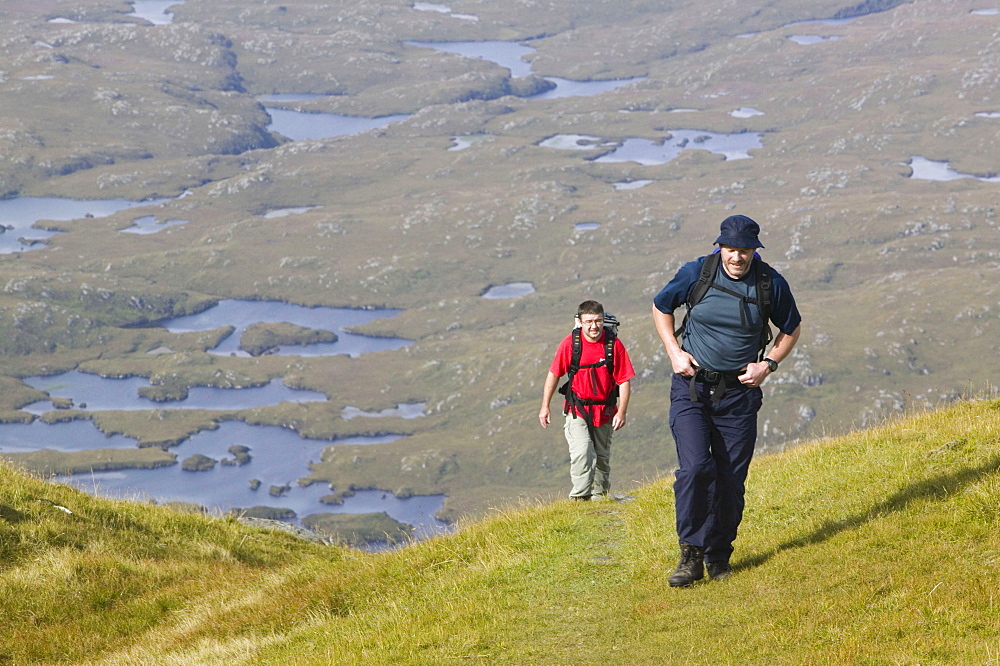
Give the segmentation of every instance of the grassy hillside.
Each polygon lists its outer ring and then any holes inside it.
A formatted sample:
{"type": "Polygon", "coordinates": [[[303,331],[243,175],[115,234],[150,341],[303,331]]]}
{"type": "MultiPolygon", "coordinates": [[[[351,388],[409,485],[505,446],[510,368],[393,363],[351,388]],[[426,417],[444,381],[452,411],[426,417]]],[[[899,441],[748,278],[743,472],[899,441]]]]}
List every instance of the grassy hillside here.
{"type": "Polygon", "coordinates": [[[757,459],[750,475],[747,515],[734,560],[736,576],[675,590],[665,582],[676,561],[671,492],[666,479],[639,488],[632,501],[580,504],[567,501],[501,509],[453,534],[377,555],[312,544],[282,533],[147,505],[101,500],[0,467],[0,663],[159,664],[447,664],[454,663],[561,664],[581,662],[625,664],[994,664],[1000,648],[1000,613],[996,601],[1000,556],[1000,401],[971,401],[757,459]]]}
{"type": "Polygon", "coordinates": [[[617,487],[670,472],[673,451],[664,423],[669,368],[649,317],[651,299],[681,263],[706,252],[722,218],[739,211],[762,222],[765,259],[790,280],[805,319],[796,353],[768,383],[759,441],[768,451],[875,423],[908,406],[931,407],[996,385],[994,368],[982,361],[1000,354],[997,183],[971,178],[937,182],[910,178],[912,157],[949,161],[958,172],[986,176],[1000,172],[1000,19],[989,2],[776,0],[761,8],[731,0],[608,2],[569,0],[456,1],[449,8],[479,21],[416,9],[411,1],[185,0],[165,27],[145,25],[123,0],[44,1],[0,6],[0,196],[171,198],[157,208],[134,208],[108,217],[37,223],[59,233],[34,250],[0,255],[0,421],[30,421],[22,406],[44,397],[21,379],[75,369],[111,376],[143,376],[170,395],[232,377],[245,386],[273,380],[324,393],[329,401],[229,411],[106,412],[92,417],[99,430],[166,447],[228,419],[285,426],[317,439],[390,432],[409,436],[377,447],[335,446],[304,476],[336,486],[447,495],[443,517],[484,516],[493,502],[562,495],[566,490],[565,446],[558,432],[540,430],[536,417],[544,372],[578,302],[595,296],[623,320],[622,334],[638,370],[629,425],[616,442],[617,487]],[[362,333],[412,338],[412,347],[356,358],[219,358],[204,352],[222,331],[184,335],[137,326],[228,298],[273,299],[308,305],[403,308],[403,315],[364,326],[362,333]],[[525,40],[536,75],[580,79],[645,78],[600,96],[531,100],[510,93],[524,87],[501,66],[409,44],[430,40],[525,40]],[[413,114],[406,121],[354,135],[292,143],[270,133],[262,95],[313,92],[324,97],[284,107],[364,115],[413,114]],[[669,143],[676,130],[761,133],[761,147],[740,161],[692,149],[667,164],[603,163],[594,159],[630,138],[669,143]],[[403,403],[426,403],[425,419],[341,418],[345,405],[376,413],[403,403]],[[480,298],[488,286],[530,280],[536,293],[506,302],[480,298]],[[121,233],[137,216],[187,222],[149,236],[121,233]],[[562,150],[542,144],[559,133],[600,138],[592,150],[562,150]],[[300,206],[306,212],[270,220],[266,212],[300,206]],[[859,14],[848,24],[795,22],[859,14]],[[808,46],[790,39],[800,33],[825,38],[808,46]],[[624,181],[651,181],[642,188],[616,189],[624,181]]]}

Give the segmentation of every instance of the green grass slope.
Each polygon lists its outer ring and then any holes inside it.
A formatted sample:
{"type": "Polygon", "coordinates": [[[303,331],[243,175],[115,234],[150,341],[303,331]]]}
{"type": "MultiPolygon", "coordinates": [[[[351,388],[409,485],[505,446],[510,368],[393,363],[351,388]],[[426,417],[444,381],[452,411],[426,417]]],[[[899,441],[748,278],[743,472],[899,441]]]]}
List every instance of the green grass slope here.
{"type": "Polygon", "coordinates": [[[996,608],[1000,554],[1000,401],[968,401],[834,439],[823,440],[756,460],[750,476],[747,513],[734,562],[737,574],[724,582],[704,582],[687,589],[671,589],[665,581],[676,560],[671,490],[666,478],[639,489],[633,501],[578,504],[566,501],[501,510],[452,534],[377,556],[308,543],[283,533],[249,528],[235,521],[175,512],[163,507],[99,499],[0,467],[0,663],[173,664],[562,664],[583,662],[625,664],[994,664],[1000,649],[1000,609],[996,608]]]}
{"type": "MultiPolygon", "coordinates": [[[[616,441],[617,488],[668,474],[674,461],[664,422],[670,369],[650,318],[651,300],[682,263],[707,252],[723,218],[738,211],[762,222],[765,259],[789,279],[803,315],[803,336],[780,372],[768,381],[759,442],[770,452],[877,423],[903,409],[933,407],[980,390],[1000,394],[989,359],[1000,355],[1000,308],[997,183],[985,180],[1000,170],[1000,20],[991,1],[775,0],[763,7],[727,0],[449,2],[450,9],[479,21],[417,9],[411,0],[187,1],[174,7],[173,25],[148,26],[125,0],[0,2],[0,195],[170,200],[100,218],[37,221],[35,229],[9,229],[7,239],[33,238],[39,229],[59,232],[42,245],[0,256],[0,422],[30,422],[25,406],[46,396],[21,380],[75,369],[110,377],[148,377],[159,398],[178,397],[192,387],[255,386],[274,380],[327,395],[326,401],[235,410],[185,410],[169,400],[149,411],[50,410],[42,419],[90,418],[101,431],[168,448],[229,420],[285,427],[319,440],[389,432],[408,436],[376,447],[336,444],[302,475],[340,491],[370,487],[402,496],[446,495],[440,518],[483,517],[491,506],[566,493],[566,447],[560,433],[539,429],[536,416],[546,369],[579,301],[594,296],[622,319],[622,335],[637,370],[629,426],[616,441]],[[413,339],[410,347],[352,358],[224,357],[206,353],[228,329],[178,335],[146,324],[233,298],[284,301],[306,306],[395,307],[404,312],[354,331],[413,339]],[[510,94],[538,83],[488,61],[411,45],[424,40],[524,40],[536,75],[580,79],[643,78],[601,95],[533,100],[510,94]],[[275,93],[324,93],[318,100],[278,103],[284,108],[366,115],[413,114],[382,129],[294,143],[270,133],[262,96],[275,93]],[[671,143],[679,130],[761,133],[761,146],[739,161],[694,148],[665,164],[595,161],[628,139],[671,143]],[[945,162],[965,177],[943,182],[912,177],[916,158],[945,162]],[[345,406],[377,414],[411,402],[427,405],[425,418],[343,417],[345,406]],[[492,285],[525,281],[535,293],[500,301],[480,297],[492,285]],[[154,234],[122,234],[139,216],[186,222],[154,234]],[[591,148],[556,149],[547,140],[559,135],[596,137],[591,148]],[[802,20],[859,15],[850,24],[800,24],[802,20]],[[266,214],[289,206],[304,212],[273,219],[266,214]],[[791,39],[803,33],[824,39],[809,46],[791,39]]],[[[48,452],[31,456],[36,469],[89,469],[82,459],[48,452]]],[[[137,446],[114,464],[144,466],[137,446]]]]}

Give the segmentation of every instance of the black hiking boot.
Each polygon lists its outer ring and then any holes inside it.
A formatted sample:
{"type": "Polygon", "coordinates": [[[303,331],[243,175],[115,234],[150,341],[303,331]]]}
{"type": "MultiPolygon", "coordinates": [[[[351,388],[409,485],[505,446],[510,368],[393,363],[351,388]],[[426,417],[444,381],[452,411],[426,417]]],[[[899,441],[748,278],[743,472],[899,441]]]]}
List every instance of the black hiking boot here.
{"type": "Polygon", "coordinates": [[[733,571],[729,563],[727,562],[708,562],[706,565],[708,575],[711,580],[716,581],[723,580],[732,575],[733,571]]]}
{"type": "Polygon", "coordinates": [[[704,549],[683,542],[680,546],[680,559],[676,569],[668,579],[670,587],[681,587],[688,586],[704,577],[704,565],[703,561],[704,549]]]}

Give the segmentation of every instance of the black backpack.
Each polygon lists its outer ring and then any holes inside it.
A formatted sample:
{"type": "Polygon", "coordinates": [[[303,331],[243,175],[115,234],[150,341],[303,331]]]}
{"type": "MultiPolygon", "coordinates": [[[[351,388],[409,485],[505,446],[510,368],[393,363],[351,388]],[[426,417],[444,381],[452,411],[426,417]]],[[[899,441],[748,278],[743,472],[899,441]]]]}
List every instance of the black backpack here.
{"type": "MultiPolygon", "coordinates": [[[[772,339],[772,333],[769,322],[772,308],[772,268],[759,257],[755,255],[755,269],[757,273],[756,298],[748,298],[716,283],[714,279],[721,261],[721,253],[717,251],[707,256],[702,266],[698,281],[692,286],[686,302],[687,308],[683,321],[675,332],[675,337],[679,340],[685,329],[692,308],[700,302],[710,288],[714,288],[741,299],[745,303],[753,304],[759,307],[763,323],[758,361],[763,360],[768,345],[772,339]]],[[[741,307],[741,317],[745,316],[741,307]]],[[[743,325],[747,325],[744,319],[743,325]]]]}
{"type": "Polygon", "coordinates": [[[583,407],[593,405],[616,405],[619,395],[619,389],[617,385],[606,400],[585,399],[581,398],[572,390],[572,384],[575,376],[579,370],[596,368],[606,366],[608,372],[613,378],[614,374],[614,348],[619,325],[618,319],[612,313],[604,313],[604,358],[593,364],[580,365],[582,350],[582,331],[580,327],[575,327],[571,333],[572,337],[572,353],[570,367],[567,372],[567,380],[559,389],[559,393],[565,396],[564,414],[570,413],[573,407],[577,408],[573,414],[580,413],[588,424],[593,425],[587,410],[583,407]]]}

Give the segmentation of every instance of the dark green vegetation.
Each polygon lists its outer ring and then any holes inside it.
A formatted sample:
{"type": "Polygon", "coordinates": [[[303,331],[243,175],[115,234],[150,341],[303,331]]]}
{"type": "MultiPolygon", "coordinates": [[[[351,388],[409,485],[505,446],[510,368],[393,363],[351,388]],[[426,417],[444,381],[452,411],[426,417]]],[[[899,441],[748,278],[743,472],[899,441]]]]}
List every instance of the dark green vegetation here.
{"type": "Polygon", "coordinates": [[[92,416],[102,431],[139,437],[143,445],[168,446],[226,419],[282,425],[319,438],[394,432],[411,435],[388,445],[331,447],[311,475],[334,486],[448,494],[446,517],[475,514],[516,498],[563,495],[567,486],[564,444],[558,430],[540,430],[536,417],[543,375],[579,301],[596,297],[623,320],[621,334],[638,369],[629,425],[616,440],[614,471],[618,491],[671,470],[673,453],[665,421],[668,366],[649,317],[651,298],[683,262],[707,251],[724,216],[739,211],[763,224],[764,257],[792,282],[806,321],[797,354],[769,381],[761,426],[765,451],[880,421],[889,413],[993,389],[997,351],[997,184],[969,178],[941,183],[909,179],[911,156],[950,161],[957,172],[986,175],[1000,170],[1000,119],[976,114],[1000,111],[1000,17],[969,12],[991,4],[922,0],[871,5],[831,0],[778,0],[761,8],[728,0],[610,3],[570,0],[447,3],[478,22],[412,8],[409,1],[338,2],[190,0],[174,8],[175,24],[153,27],[128,16],[130,5],[110,0],[6,2],[0,10],[0,193],[136,199],[189,196],[107,217],[38,225],[62,231],[45,248],[0,257],[0,418],[27,420],[19,407],[44,397],[18,379],[77,368],[110,376],[147,375],[165,398],[192,386],[255,386],[273,379],[326,393],[330,401],[231,411],[106,412],[92,416]],[[223,298],[276,299],[307,305],[400,307],[405,313],[361,327],[363,333],[413,338],[411,347],[354,358],[219,358],[204,352],[230,331],[179,334],[136,326],[199,310],[223,298]],[[557,133],[667,141],[674,129],[763,132],[763,147],[741,161],[690,149],[667,165],[605,164],[590,160],[609,148],[558,150],[537,145],[557,133]],[[575,79],[647,78],[601,96],[530,101],[507,94],[537,87],[488,62],[406,45],[409,40],[532,40],[534,74],[575,79]],[[372,116],[412,112],[409,120],[353,136],[292,143],[269,133],[260,95],[278,93],[326,93],[327,97],[287,107],[372,116]],[[425,419],[340,417],[345,405],[373,412],[416,401],[428,404],[425,419]],[[168,234],[122,234],[134,217],[188,220],[168,234]],[[487,286],[529,280],[537,292],[509,301],[480,299],[487,286]],[[854,14],[879,9],[844,25],[785,26],[794,21],[854,14]],[[805,47],[787,38],[802,33],[840,38],[805,47]],[[309,206],[305,213],[269,219],[268,210],[309,206]],[[454,136],[478,138],[465,150],[449,152],[454,136]],[[640,189],[614,189],[626,180],[653,180],[640,189]],[[597,230],[574,232],[578,222],[599,222],[597,230]],[[744,106],[764,115],[733,117],[744,106]]]}
{"type": "Polygon", "coordinates": [[[181,465],[184,470],[189,472],[208,471],[212,469],[217,465],[218,461],[202,454],[195,454],[182,461],[181,465]]]}
{"type": "Polygon", "coordinates": [[[376,542],[401,543],[412,537],[412,528],[393,519],[385,513],[371,514],[343,514],[315,513],[302,520],[305,527],[318,532],[328,534],[346,545],[360,545],[376,542]]]}
{"type": "Polygon", "coordinates": [[[303,345],[336,342],[338,337],[333,331],[311,329],[284,322],[268,322],[251,325],[245,330],[240,339],[240,348],[253,356],[259,356],[282,345],[303,345]]]}
{"type": "MultiPolygon", "coordinates": [[[[559,502],[497,511],[450,534],[377,555],[306,541],[275,529],[256,529],[236,521],[135,503],[99,499],[0,467],[0,659],[13,664],[407,664],[569,664],[586,649],[588,664],[729,664],[921,665],[988,664],[995,660],[1000,614],[995,602],[1000,554],[1000,401],[966,402],[839,438],[811,443],[758,460],[749,479],[747,511],[729,579],[676,590],[666,583],[677,557],[669,479],[661,479],[634,491],[634,502],[559,502]]],[[[268,520],[243,518],[254,525],[274,525],[268,520]]]]}
{"type": "Polygon", "coordinates": [[[132,468],[156,468],[176,464],[177,456],[156,447],[147,447],[132,451],[120,449],[98,449],[66,453],[46,449],[30,453],[12,453],[3,455],[5,459],[44,475],[83,474],[92,471],[101,471],[132,468]]]}

